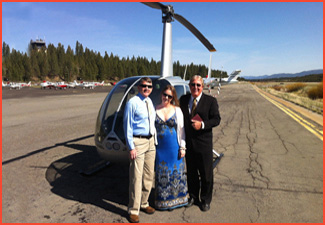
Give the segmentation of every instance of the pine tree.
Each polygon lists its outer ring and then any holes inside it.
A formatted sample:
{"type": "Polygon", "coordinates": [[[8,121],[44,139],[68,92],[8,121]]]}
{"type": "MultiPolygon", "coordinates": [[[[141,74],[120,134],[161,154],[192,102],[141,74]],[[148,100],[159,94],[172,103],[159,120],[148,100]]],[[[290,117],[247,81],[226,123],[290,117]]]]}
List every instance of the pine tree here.
{"type": "Polygon", "coordinates": [[[58,60],[57,51],[54,45],[53,44],[49,44],[47,50],[47,54],[49,65],[49,73],[48,75],[54,76],[59,74],[59,67],[58,60]]]}
{"type": "Polygon", "coordinates": [[[64,80],[69,82],[71,79],[72,73],[74,69],[74,54],[72,49],[69,45],[66,52],[65,63],[65,65],[64,70],[65,68],[64,76],[64,80]]]}
{"type": "Polygon", "coordinates": [[[4,61],[8,58],[10,54],[10,50],[9,45],[8,45],[4,42],[3,41],[2,54],[2,60],[4,61]]]}
{"type": "Polygon", "coordinates": [[[45,79],[45,77],[49,74],[50,68],[48,61],[46,50],[43,46],[42,49],[38,50],[34,50],[36,51],[36,56],[39,67],[40,77],[40,79],[45,79]]]}
{"type": "Polygon", "coordinates": [[[66,59],[65,58],[66,56],[64,46],[60,43],[58,43],[57,52],[58,63],[59,67],[59,71],[58,75],[62,81],[64,79],[63,76],[65,72],[65,63],[66,59]]]}
{"type": "Polygon", "coordinates": [[[30,59],[27,54],[26,52],[23,57],[23,63],[24,71],[23,80],[27,82],[31,80],[32,76],[31,63],[30,59]]]}
{"type": "Polygon", "coordinates": [[[40,75],[40,70],[37,57],[37,50],[31,50],[30,55],[31,66],[31,70],[32,74],[38,78],[38,79],[42,80],[41,73],[40,75]]]}

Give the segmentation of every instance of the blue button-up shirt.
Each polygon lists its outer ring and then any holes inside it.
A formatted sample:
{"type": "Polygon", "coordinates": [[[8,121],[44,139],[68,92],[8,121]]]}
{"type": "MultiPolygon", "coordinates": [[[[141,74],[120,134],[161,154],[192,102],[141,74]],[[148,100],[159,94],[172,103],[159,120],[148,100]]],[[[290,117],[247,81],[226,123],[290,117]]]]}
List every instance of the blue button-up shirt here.
{"type": "MultiPolygon", "coordinates": [[[[135,148],[133,141],[133,136],[136,135],[142,135],[146,136],[150,134],[149,125],[149,121],[148,112],[145,100],[148,100],[153,115],[155,111],[151,100],[148,96],[148,98],[143,97],[139,92],[139,94],[131,98],[127,103],[125,107],[124,113],[123,124],[124,132],[126,140],[126,144],[129,150],[131,150],[135,148]]],[[[152,122],[154,123],[154,117],[152,118],[152,122]]],[[[154,126],[154,124],[153,124],[150,125],[154,126]]]]}

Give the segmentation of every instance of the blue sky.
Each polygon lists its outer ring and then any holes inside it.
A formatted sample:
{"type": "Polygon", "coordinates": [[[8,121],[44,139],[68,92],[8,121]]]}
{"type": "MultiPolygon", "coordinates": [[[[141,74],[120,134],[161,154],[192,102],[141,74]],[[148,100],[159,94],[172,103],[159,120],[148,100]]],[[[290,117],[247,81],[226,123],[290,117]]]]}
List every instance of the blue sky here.
{"type": "MultiPolygon", "coordinates": [[[[213,45],[217,50],[212,56],[212,68],[227,71],[229,75],[234,69],[242,69],[241,76],[250,76],[269,75],[277,73],[295,73],[310,70],[323,68],[323,2],[304,3],[292,2],[257,2],[253,3],[245,2],[163,2],[163,4],[172,4],[176,13],[181,15],[194,25],[213,45]]],[[[161,21],[161,12],[138,2],[87,2],[2,2],[2,41],[7,43],[10,47],[25,53],[30,39],[44,38],[47,44],[51,43],[57,46],[59,42],[67,49],[68,45],[74,49],[78,40],[82,45],[103,55],[107,52],[122,57],[140,56],[159,61],[161,56],[161,52],[163,25],[161,21]]],[[[172,23],[173,29],[173,60],[178,61],[182,64],[204,64],[208,67],[210,53],[183,25],[176,21],[172,23]]]]}

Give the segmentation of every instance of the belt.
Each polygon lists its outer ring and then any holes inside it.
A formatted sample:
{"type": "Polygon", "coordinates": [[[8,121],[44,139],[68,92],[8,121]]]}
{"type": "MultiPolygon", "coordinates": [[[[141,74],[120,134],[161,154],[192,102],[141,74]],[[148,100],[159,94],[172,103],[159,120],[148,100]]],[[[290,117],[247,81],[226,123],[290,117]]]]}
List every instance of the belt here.
{"type": "Polygon", "coordinates": [[[140,135],[135,135],[132,137],[141,138],[149,139],[153,136],[151,135],[146,135],[148,136],[140,135]]]}

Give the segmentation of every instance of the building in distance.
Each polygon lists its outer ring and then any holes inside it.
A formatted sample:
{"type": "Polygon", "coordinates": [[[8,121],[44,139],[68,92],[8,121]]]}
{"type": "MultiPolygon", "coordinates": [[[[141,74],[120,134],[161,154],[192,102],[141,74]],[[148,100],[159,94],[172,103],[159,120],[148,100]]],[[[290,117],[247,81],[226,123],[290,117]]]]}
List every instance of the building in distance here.
{"type": "Polygon", "coordinates": [[[46,45],[45,40],[41,39],[35,39],[37,40],[32,40],[30,41],[30,45],[31,49],[37,49],[39,50],[43,47],[47,48],[46,47],[46,45]]]}

